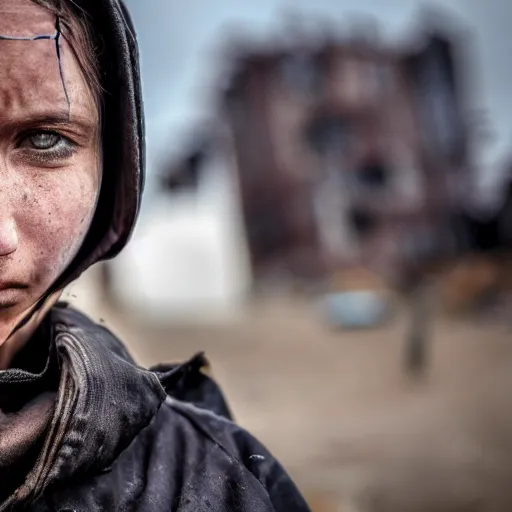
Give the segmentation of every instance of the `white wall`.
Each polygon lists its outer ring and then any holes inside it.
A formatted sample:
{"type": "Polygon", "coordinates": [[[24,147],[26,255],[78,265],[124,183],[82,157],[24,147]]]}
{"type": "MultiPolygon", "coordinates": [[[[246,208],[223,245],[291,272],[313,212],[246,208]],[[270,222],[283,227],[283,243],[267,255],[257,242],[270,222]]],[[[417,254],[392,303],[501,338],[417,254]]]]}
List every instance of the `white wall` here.
{"type": "Polygon", "coordinates": [[[241,222],[236,183],[225,155],[219,155],[207,165],[198,192],[154,197],[150,215],[143,219],[129,245],[112,264],[116,294],[123,305],[150,320],[163,323],[188,320],[215,320],[229,318],[241,310],[250,285],[251,278],[246,256],[245,237],[241,222]]]}

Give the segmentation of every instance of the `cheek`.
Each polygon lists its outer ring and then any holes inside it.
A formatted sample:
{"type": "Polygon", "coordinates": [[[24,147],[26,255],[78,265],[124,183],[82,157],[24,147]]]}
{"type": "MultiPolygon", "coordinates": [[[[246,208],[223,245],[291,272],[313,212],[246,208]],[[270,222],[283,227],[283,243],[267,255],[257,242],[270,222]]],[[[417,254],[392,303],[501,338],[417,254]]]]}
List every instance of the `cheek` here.
{"type": "Polygon", "coordinates": [[[21,226],[22,244],[28,249],[31,256],[34,281],[47,283],[57,278],[77,253],[87,232],[94,213],[98,191],[98,183],[92,173],[83,172],[67,173],[56,172],[38,180],[26,190],[23,199],[26,205],[24,219],[21,226]]]}

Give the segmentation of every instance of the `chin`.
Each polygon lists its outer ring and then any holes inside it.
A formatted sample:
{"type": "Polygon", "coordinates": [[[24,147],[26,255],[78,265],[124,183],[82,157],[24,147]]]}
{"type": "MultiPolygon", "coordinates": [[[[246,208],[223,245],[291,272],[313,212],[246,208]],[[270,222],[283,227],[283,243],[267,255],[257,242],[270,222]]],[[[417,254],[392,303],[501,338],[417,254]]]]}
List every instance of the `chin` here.
{"type": "Polygon", "coordinates": [[[23,305],[27,301],[26,290],[21,288],[7,288],[5,289],[0,289],[0,313],[3,311],[11,311],[17,309],[22,309],[23,305]]]}

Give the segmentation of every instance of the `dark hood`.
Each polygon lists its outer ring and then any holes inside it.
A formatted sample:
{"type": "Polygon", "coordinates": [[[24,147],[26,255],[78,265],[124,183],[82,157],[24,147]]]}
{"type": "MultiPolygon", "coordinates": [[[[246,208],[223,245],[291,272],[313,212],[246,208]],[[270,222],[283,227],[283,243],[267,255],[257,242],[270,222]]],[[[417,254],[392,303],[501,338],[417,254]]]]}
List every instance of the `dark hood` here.
{"type": "Polygon", "coordinates": [[[73,0],[75,4],[86,12],[91,20],[100,45],[101,85],[103,89],[102,135],[103,157],[103,178],[98,205],[90,230],[78,255],[53,288],[62,288],[78,277],[87,268],[98,261],[114,257],[126,244],[132,232],[139,210],[144,180],[144,164],[145,154],[143,109],[137,41],[132,21],[123,3],[118,0],[73,0]]]}

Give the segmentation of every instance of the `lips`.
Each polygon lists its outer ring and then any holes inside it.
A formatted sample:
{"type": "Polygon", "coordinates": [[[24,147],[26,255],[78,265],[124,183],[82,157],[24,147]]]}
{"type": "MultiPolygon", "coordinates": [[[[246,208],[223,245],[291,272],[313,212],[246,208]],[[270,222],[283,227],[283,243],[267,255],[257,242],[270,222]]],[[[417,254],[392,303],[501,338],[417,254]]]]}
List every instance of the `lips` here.
{"type": "Polygon", "coordinates": [[[25,289],[29,286],[25,284],[20,282],[12,281],[2,281],[0,278],[0,292],[2,291],[14,289],[14,290],[19,289],[25,289]]]}

